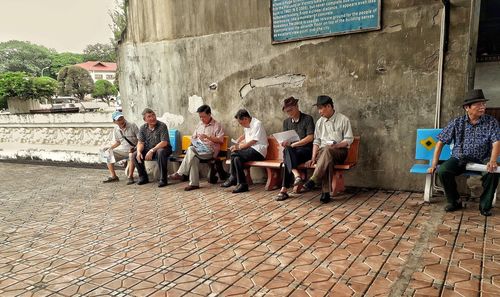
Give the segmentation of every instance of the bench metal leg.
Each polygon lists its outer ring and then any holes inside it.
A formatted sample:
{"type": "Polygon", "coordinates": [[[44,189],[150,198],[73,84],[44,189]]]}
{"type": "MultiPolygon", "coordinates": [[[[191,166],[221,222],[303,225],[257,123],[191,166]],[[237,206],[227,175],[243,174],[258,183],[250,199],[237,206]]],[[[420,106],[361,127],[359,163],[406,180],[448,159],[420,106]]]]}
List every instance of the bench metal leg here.
{"type": "Polygon", "coordinates": [[[337,194],[345,191],[345,187],[343,173],[341,172],[343,171],[335,170],[332,175],[331,178],[331,191],[333,195],[336,195],[337,194]]]}
{"type": "Polygon", "coordinates": [[[279,186],[279,184],[281,181],[281,176],[280,172],[281,170],[273,168],[270,168],[266,167],[267,179],[265,187],[265,190],[269,191],[275,189],[279,186]]]}
{"type": "Polygon", "coordinates": [[[493,198],[492,205],[494,207],[496,203],[497,196],[497,192],[496,190],[493,198]]]}
{"type": "Polygon", "coordinates": [[[430,198],[432,198],[432,194],[433,182],[432,184],[433,179],[433,175],[431,174],[426,174],[426,179],[424,191],[424,202],[429,203],[430,203],[430,198]]]}

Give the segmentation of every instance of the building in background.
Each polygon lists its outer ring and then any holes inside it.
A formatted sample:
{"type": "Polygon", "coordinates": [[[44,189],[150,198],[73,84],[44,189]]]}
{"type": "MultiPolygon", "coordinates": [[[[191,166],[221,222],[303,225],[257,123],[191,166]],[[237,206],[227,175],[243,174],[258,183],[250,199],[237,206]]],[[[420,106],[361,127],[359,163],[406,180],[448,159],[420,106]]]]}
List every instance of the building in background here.
{"type": "Polygon", "coordinates": [[[114,84],[116,74],[117,64],[112,62],[89,61],[75,65],[83,68],[88,71],[92,78],[94,82],[98,80],[107,80],[114,84]]]}

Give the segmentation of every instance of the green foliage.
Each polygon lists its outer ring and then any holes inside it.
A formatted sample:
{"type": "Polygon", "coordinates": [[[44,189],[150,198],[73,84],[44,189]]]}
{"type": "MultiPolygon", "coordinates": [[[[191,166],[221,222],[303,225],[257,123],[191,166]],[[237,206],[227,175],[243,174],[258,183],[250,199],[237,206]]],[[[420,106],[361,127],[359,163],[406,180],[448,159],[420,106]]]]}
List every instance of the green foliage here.
{"type": "Polygon", "coordinates": [[[39,99],[40,98],[50,98],[54,95],[55,95],[58,88],[58,84],[57,80],[54,79],[49,77],[34,77],[36,78],[32,78],[32,85],[34,92],[34,97],[39,99]]]}
{"type": "Polygon", "coordinates": [[[28,42],[12,40],[10,41],[0,43],[0,72],[25,72],[35,76],[41,75],[42,69],[51,65],[52,61],[52,56],[56,53],[55,50],[49,49],[45,47],[28,42]]]}
{"type": "Polygon", "coordinates": [[[15,97],[22,99],[32,99],[49,98],[55,94],[58,85],[56,81],[49,77],[34,77],[22,72],[6,72],[0,74],[0,97],[4,99],[15,97]]]}
{"type": "Polygon", "coordinates": [[[83,55],[81,54],[66,52],[62,53],[57,53],[53,56],[52,63],[50,69],[50,74],[55,73],[54,77],[56,77],[62,67],[67,66],[78,64],[84,62],[83,55]]]}
{"type": "Polygon", "coordinates": [[[61,95],[70,96],[74,96],[82,100],[84,99],[85,95],[93,92],[94,88],[94,83],[88,71],[78,66],[64,66],[60,71],[58,75],[59,88],[58,93],[61,95]]]}
{"type": "Polygon", "coordinates": [[[105,99],[109,106],[109,101],[111,96],[116,96],[118,93],[118,91],[114,84],[106,80],[97,80],[95,83],[94,93],[93,91],[92,96],[95,98],[100,98],[105,99]]]}
{"type": "Polygon", "coordinates": [[[114,48],[117,48],[118,44],[123,40],[126,30],[127,26],[128,6],[128,0],[115,0],[116,8],[109,11],[109,16],[111,17],[112,23],[109,25],[113,33],[113,38],[111,42],[114,48]]]}
{"type": "Polygon", "coordinates": [[[33,83],[32,77],[25,73],[21,72],[6,72],[0,74],[0,97],[5,98],[17,97],[21,99],[29,99],[34,98],[34,94],[33,83]]]}
{"type": "Polygon", "coordinates": [[[112,62],[116,62],[116,55],[115,48],[110,44],[104,44],[98,43],[96,44],[87,45],[83,52],[84,61],[91,61],[112,62]]]}

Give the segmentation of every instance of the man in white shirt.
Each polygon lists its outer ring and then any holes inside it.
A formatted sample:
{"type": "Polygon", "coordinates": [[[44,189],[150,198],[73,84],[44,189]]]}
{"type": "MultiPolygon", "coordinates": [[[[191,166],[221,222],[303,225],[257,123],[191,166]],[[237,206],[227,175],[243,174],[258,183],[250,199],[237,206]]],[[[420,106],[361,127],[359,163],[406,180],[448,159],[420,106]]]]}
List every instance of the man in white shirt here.
{"type": "Polygon", "coordinates": [[[235,118],[244,129],[244,134],[239,137],[234,145],[230,147],[231,154],[230,177],[220,186],[224,187],[237,186],[232,192],[237,193],[245,192],[249,190],[243,168],[243,163],[250,161],[260,161],[265,159],[267,152],[268,143],[267,139],[267,135],[261,121],[251,117],[247,110],[241,109],[236,113],[235,118]]]}
{"type": "MultiPolygon", "coordinates": [[[[122,113],[118,111],[112,112],[112,120],[116,125],[113,131],[113,139],[114,143],[107,149],[112,149],[115,161],[128,160],[128,180],[127,185],[134,184],[133,174],[135,167],[133,162],[131,162],[132,158],[132,154],[135,150],[138,140],[138,136],[139,130],[136,124],[126,121],[122,113]]],[[[102,182],[104,183],[117,182],[119,179],[115,171],[114,162],[108,162],[107,165],[111,176],[102,182]]]]}
{"type": "Polygon", "coordinates": [[[336,164],[342,164],[348,156],[348,149],[354,140],[350,121],[346,116],[340,113],[335,111],[332,98],[328,96],[322,95],[317,97],[317,103],[315,104],[321,117],[316,123],[314,136],[312,157],[310,161],[306,162],[306,166],[310,167],[316,165],[313,175],[304,185],[304,190],[312,190],[316,184],[322,181],[322,193],[320,201],[326,203],[330,201],[330,178],[329,173],[336,164]]]}

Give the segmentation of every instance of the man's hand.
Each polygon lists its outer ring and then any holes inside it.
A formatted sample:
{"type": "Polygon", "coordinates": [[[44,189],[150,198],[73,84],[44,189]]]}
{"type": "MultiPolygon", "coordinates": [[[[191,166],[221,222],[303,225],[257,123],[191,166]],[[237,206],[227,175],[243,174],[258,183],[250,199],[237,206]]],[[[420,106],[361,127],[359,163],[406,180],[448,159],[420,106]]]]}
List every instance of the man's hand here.
{"type": "Polygon", "coordinates": [[[234,145],[229,148],[231,152],[238,151],[239,149],[239,144],[236,144],[234,145]]]}
{"type": "Polygon", "coordinates": [[[427,173],[433,174],[433,172],[434,174],[436,170],[436,166],[432,166],[428,168],[427,173]]]}
{"type": "Polygon", "coordinates": [[[145,158],[145,160],[151,161],[153,158],[154,152],[153,150],[149,150],[146,155],[145,158]]]}
{"type": "Polygon", "coordinates": [[[143,158],[142,153],[142,152],[137,151],[136,159],[138,163],[142,163],[143,158]]]}
{"type": "Polygon", "coordinates": [[[288,146],[291,146],[289,142],[287,141],[285,141],[281,143],[282,147],[284,147],[284,148],[288,146]]]}
{"type": "Polygon", "coordinates": [[[197,136],[200,138],[198,139],[205,140],[211,140],[208,138],[210,137],[205,134],[201,134],[197,136]]]}
{"type": "Polygon", "coordinates": [[[495,172],[498,166],[496,161],[491,161],[487,163],[487,170],[490,174],[491,173],[495,172]]]}
{"type": "Polygon", "coordinates": [[[311,167],[315,165],[316,163],[315,158],[314,158],[310,160],[305,163],[306,167],[311,167]]]}

